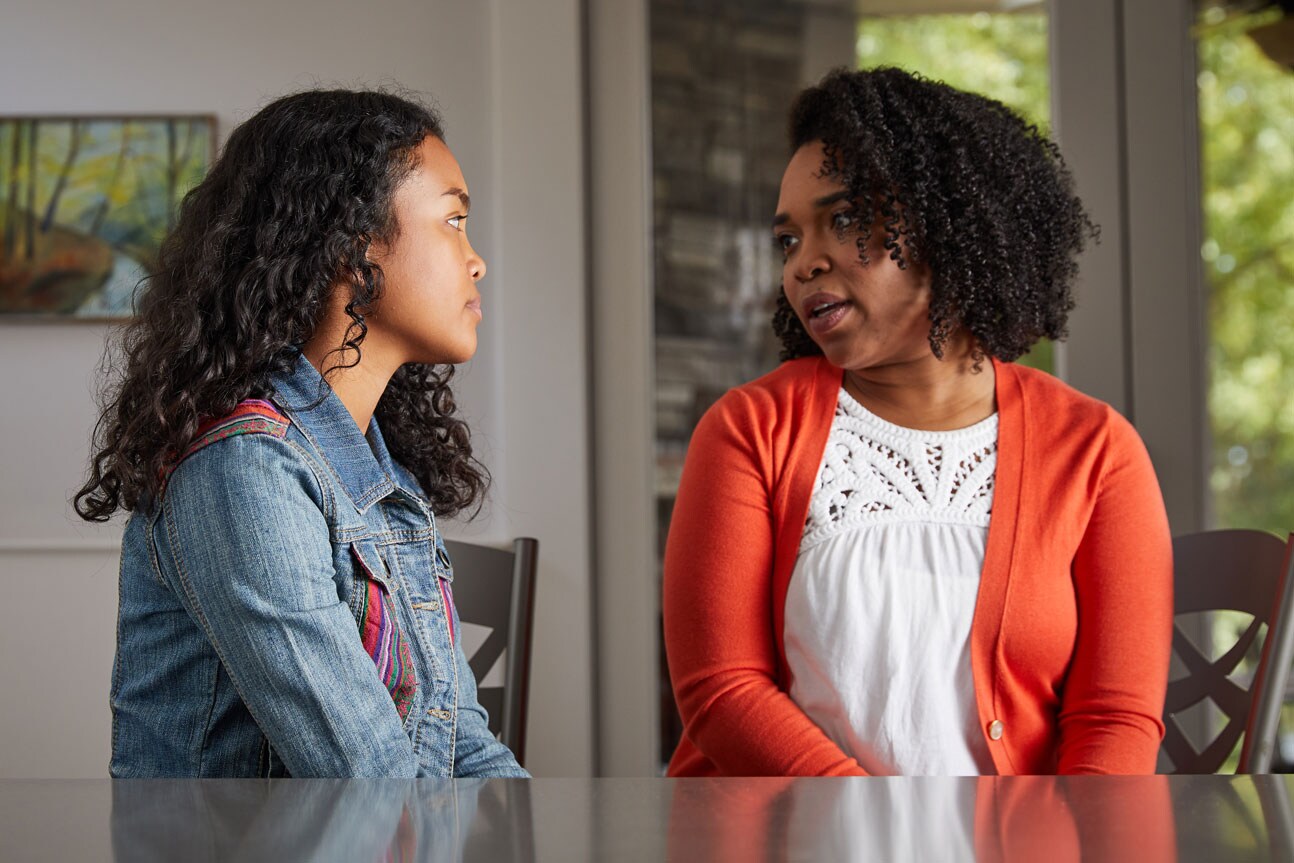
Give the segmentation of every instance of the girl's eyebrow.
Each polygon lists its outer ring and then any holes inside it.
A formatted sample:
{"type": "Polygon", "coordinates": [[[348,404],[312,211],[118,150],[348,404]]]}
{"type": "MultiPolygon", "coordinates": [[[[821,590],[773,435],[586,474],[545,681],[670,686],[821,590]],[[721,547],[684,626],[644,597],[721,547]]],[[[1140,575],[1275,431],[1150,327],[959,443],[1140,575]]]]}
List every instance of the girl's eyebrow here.
{"type": "MultiPolygon", "coordinates": [[[[815,199],[813,202],[815,209],[820,209],[831,205],[839,201],[850,199],[850,194],[847,189],[815,199]]],[[[772,227],[776,227],[790,220],[790,215],[784,212],[775,215],[772,222],[772,227]]]]}
{"type": "Polygon", "coordinates": [[[455,196],[459,198],[465,208],[470,210],[470,196],[463,190],[457,187],[451,187],[444,192],[441,196],[455,196]]]}

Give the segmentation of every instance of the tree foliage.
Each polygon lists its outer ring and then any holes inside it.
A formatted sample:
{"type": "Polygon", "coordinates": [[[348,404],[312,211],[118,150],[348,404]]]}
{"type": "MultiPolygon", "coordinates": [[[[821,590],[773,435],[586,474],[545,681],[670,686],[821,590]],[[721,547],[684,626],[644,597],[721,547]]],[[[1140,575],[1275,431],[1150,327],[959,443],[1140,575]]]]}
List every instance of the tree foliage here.
{"type": "Polygon", "coordinates": [[[1294,529],[1294,343],[1294,153],[1294,74],[1269,60],[1244,33],[1265,19],[1253,15],[1226,19],[1214,10],[1206,10],[1198,35],[1198,81],[1205,241],[1202,248],[1209,293],[1209,409],[1213,438],[1212,488],[1218,526],[1260,528],[1284,535],[1294,529]]]}

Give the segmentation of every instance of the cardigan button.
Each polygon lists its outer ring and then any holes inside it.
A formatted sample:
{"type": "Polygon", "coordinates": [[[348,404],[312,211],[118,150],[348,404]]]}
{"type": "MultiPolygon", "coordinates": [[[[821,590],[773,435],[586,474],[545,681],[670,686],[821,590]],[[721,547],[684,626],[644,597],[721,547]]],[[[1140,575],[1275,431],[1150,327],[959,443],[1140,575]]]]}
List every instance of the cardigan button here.
{"type": "Polygon", "coordinates": [[[1004,726],[1001,721],[995,719],[988,725],[988,735],[990,739],[996,741],[1002,738],[1004,731],[1004,726]]]}

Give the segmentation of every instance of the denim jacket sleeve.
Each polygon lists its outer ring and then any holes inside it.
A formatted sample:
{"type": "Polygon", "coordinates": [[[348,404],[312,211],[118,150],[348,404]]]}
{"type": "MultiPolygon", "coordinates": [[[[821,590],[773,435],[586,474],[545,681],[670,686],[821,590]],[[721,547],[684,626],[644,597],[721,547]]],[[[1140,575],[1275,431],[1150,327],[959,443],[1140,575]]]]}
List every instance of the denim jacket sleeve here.
{"type": "Polygon", "coordinates": [[[161,502],[161,523],[157,528],[161,572],[213,645],[239,694],[275,752],[294,777],[414,777],[418,771],[418,761],[391,698],[360,642],[354,617],[338,593],[322,488],[305,458],[291,442],[260,434],[225,439],[189,457],[175,470],[161,502]]]}
{"type": "MultiPolygon", "coordinates": [[[[458,669],[457,722],[455,728],[454,778],[483,777],[528,778],[530,774],[518,764],[512,752],[497,739],[489,729],[487,715],[479,703],[475,678],[461,644],[454,645],[458,669]]],[[[462,627],[454,610],[455,632],[461,632],[462,627]]]]}

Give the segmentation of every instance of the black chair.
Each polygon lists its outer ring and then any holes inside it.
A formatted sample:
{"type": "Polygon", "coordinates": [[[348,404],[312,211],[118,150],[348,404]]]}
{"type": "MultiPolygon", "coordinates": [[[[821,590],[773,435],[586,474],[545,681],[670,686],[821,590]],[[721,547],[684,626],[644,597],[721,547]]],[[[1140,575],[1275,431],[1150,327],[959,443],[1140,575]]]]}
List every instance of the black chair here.
{"type": "Polygon", "coordinates": [[[517,538],[509,550],[450,540],[444,541],[454,572],[454,596],[460,619],[465,623],[488,628],[484,642],[478,646],[464,644],[469,651],[468,661],[478,684],[478,699],[489,715],[489,729],[513,751],[519,763],[524,763],[526,723],[538,541],[532,538],[517,538]],[[503,668],[502,679],[486,678],[500,662],[503,668]]]}
{"type": "Polygon", "coordinates": [[[1223,766],[1244,733],[1237,773],[1269,773],[1294,649],[1294,580],[1291,576],[1293,536],[1287,542],[1265,532],[1250,530],[1215,530],[1176,537],[1173,542],[1175,595],[1173,649],[1187,675],[1169,681],[1164,713],[1166,733],[1161,749],[1161,766],[1166,755],[1175,773],[1215,773],[1223,766]],[[1215,660],[1193,643],[1182,627],[1182,615],[1234,610],[1253,617],[1232,646],[1215,660]],[[1226,718],[1221,730],[1202,746],[1193,745],[1182,725],[1181,715],[1208,698],[1226,718]],[[1252,655],[1260,629],[1268,627],[1250,684],[1246,688],[1245,673],[1234,673],[1245,658],[1252,655]]]}

